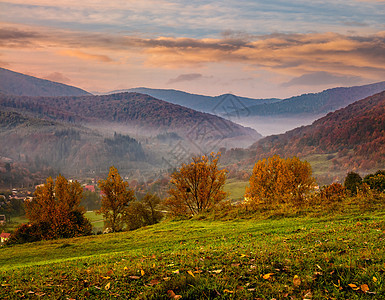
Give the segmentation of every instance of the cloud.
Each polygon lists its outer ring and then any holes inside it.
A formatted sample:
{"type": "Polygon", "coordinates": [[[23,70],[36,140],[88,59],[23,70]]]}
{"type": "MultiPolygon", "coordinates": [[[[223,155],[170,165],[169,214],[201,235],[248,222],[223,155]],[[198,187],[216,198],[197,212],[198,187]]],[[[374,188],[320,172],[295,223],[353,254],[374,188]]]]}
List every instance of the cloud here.
{"type": "Polygon", "coordinates": [[[113,62],[113,60],[109,57],[105,55],[98,55],[86,53],[82,51],[78,50],[64,50],[59,52],[59,54],[66,56],[70,56],[78,58],[84,60],[92,60],[102,62],[113,62]]]}
{"type": "Polygon", "coordinates": [[[297,77],[306,74],[326,74],[318,72],[324,72],[348,77],[357,74],[364,78],[376,79],[385,76],[385,31],[367,35],[353,35],[330,33],[286,34],[274,34],[259,36],[250,36],[243,34],[226,33],[220,38],[203,38],[163,37],[149,38],[138,35],[116,35],[110,34],[77,32],[61,30],[26,30],[22,28],[2,28],[0,32],[0,46],[7,48],[12,48],[16,47],[30,49],[30,45],[46,49],[52,48],[60,54],[81,59],[108,63],[113,61],[110,54],[119,59],[134,58],[137,63],[153,68],[170,69],[203,67],[212,64],[227,64],[236,63],[241,64],[251,69],[260,69],[287,76],[297,77]],[[109,56],[92,53],[109,53],[109,56]]]}
{"type": "Polygon", "coordinates": [[[287,87],[297,85],[309,86],[322,85],[338,84],[349,85],[356,84],[362,81],[362,78],[358,76],[346,76],[336,75],[326,72],[321,71],[319,72],[309,73],[292,79],[288,82],[282,84],[283,87],[287,87]]]}
{"type": "Polygon", "coordinates": [[[191,81],[199,79],[200,79],[204,76],[201,74],[196,73],[193,73],[189,74],[182,74],[176,77],[177,78],[170,79],[167,83],[167,84],[171,84],[176,83],[187,81],[191,81]]]}
{"type": "Polygon", "coordinates": [[[62,74],[63,73],[58,72],[54,72],[44,77],[44,79],[50,80],[51,81],[63,83],[70,83],[71,81],[71,79],[70,79],[62,74]]]}

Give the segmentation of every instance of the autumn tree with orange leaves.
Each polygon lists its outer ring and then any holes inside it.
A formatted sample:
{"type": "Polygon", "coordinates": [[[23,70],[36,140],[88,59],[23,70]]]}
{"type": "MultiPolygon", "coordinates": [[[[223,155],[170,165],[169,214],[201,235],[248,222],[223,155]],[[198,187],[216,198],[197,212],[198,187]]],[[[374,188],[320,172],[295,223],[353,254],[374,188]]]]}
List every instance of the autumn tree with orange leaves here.
{"type": "Polygon", "coordinates": [[[70,182],[60,174],[55,181],[49,176],[44,185],[37,187],[32,200],[25,203],[26,215],[30,222],[40,227],[46,228],[42,234],[42,239],[59,238],[63,238],[91,234],[92,230],[91,224],[84,216],[85,210],[80,205],[83,190],[78,181],[70,182]]]}
{"type": "Polygon", "coordinates": [[[306,161],[302,162],[296,157],[284,159],[276,155],[272,157],[258,161],[255,165],[249,181],[250,186],[246,188],[245,198],[246,202],[253,205],[264,204],[272,205],[282,203],[294,203],[298,204],[303,202],[305,195],[315,187],[315,180],[312,176],[312,172],[310,164],[306,161]]]}
{"type": "Polygon", "coordinates": [[[193,157],[191,163],[187,164],[182,164],[181,168],[172,174],[170,183],[172,185],[168,192],[170,196],[165,202],[165,204],[169,211],[174,215],[194,215],[211,208],[216,204],[225,199],[226,195],[223,189],[226,179],[227,171],[223,169],[221,170],[218,169],[218,161],[221,153],[216,154],[212,153],[208,156],[205,155],[193,157]]]}
{"type": "Polygon", "coordinates": [[[125,220],[124,219],[128,211],[128,206],[130,202],[135,200],[135,196],[133,190],[129,188],[129,184],[123,180],[115,167],[111,165],[107,179],[99,181],[99,186],[103,194],[101,201],[101,208],[97,213],[102,214],[106,223],[106,227],[110,228],[112,232],[119,231],[123,229],[125,220]]]}

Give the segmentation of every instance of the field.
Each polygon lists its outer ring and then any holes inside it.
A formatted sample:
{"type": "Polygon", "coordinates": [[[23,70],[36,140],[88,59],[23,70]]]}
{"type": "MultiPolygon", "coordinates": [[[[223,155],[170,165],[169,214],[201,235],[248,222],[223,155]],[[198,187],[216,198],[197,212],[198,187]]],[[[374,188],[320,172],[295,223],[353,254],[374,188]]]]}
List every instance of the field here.
{"type": "Polygon", "coordinates": [[[0,249],[0,298],[9,299],[29,298],[34,299],[111,299],[115,298],[132,299],[316,299],[385,299],[385,212],[381,209],[374,212],[351,211],[346,213],[324,214],[317,216],[303,216],[238,219],[229,221],[199,219],[168,221],[134,231],[61,240],[39,242],[25,245],[17,245],[0,249]]]}

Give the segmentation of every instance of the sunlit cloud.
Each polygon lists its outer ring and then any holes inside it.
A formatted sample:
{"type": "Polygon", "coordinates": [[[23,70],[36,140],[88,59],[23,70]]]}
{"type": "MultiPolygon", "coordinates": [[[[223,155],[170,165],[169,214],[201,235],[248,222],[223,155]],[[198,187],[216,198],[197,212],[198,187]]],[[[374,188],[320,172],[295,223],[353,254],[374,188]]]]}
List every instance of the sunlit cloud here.
{"type": "Polygon", "coordinates": [[[84,60],[93,60],[103,62],[112,62],[113,60],[109,57],[105,55],[99,55],[86,53],[82,51],[78,50],[64,50],[59,52],[60,55],[75,57],[84,60]]]}
{"type": "Polygon", "coordinates": [[[287,82],[282,84],[283,87],[286,87],[298,85],[305,86],[328,85],[333,84],[350,85],[359,84],[363,79],[359,76],[344,76],[333,74],[326,72],[321,71],[319,72],[315,72],[302,75],[294,78],[287,82]]]}
{"type": "Polygon", "coordinates": [[[170,79],[167,84],[171,84],[175,83],[192,81],[200,79],[204,76],[203,75],[198,73],[192,73],[190,74],[183,74],[179,75],[175,78],[170,79]]]}
{"type": "Polygon", "coordinates": [[[252,68],[260,68],[274,72],[294,76],[317,72],[328,72],[332,74],[350,75],[356,73],[370,78],[374,78],[385,74],[385,32],[365,36],[330,33],[288,34],[274,34],[257,37],[253,36],[246,36],[212,39],[177,38],[171,37],[145,38],[138,36],[123,36],[94,33],[63,31],[58,32],[54,31],[41,32],[30,30],[26,31],[18,28],[6,28],[0,30],[0,46],[5,47],[28,47],[32,44],[36,47],[50,47],[61,48],[59,54],[86,60],[92,60],[107,63],[115,61],[109,56],[98,52],[115,54],[119,56],[135,55],[141,57],[142,63],[146,66],[164,69],[193,68],[206,67],[213,63],[241,63],[252,68]]]}

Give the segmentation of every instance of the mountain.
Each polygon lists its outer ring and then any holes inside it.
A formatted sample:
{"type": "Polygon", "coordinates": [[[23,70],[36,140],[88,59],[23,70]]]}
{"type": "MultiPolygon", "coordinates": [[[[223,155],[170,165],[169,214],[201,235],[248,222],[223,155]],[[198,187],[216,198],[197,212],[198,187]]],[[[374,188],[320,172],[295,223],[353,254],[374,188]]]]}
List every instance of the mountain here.
{"type": "Polygon", "coordinates": [[[126,90],[112,91],[108,94],[120,92],[133,92],[145,94],[152,96],[152,97],[183,106],[199,111],[223,116],[230,112],[234,112],[234,108],[246,108],[251,106],[280,101],[280,99],[255,99],[237,96],[232,94],[225,94],[214,97],[189,93],[171,89],[155,89],[140,87],[126,90]]]}
{"type": "Polygon", "coordinates": [[[26,75],[2,68],[0,68],[0,93],[12,95],[27,96],[74,96],[89,95],[91,94],[79,88],[59,83],[26,75]]]}
{"type": "Polygon", "coordinates": [[[82,126],[53,121],[44,120],[27,116],[19,113],[0,110],[0,140],[4,141],[0,149],[0,187],[5,184],[10,177],[14,178],[14,183],[19,181],[25,183],[33,180],[33,173],[41,179],[41,172],[50,171],[50,175],[56,170],[73,175],[77,173],[99,170],[106,170],[112,165],[118,165],[127,168],[134,165],[143,164],[147,159],[145,151],[140,142],[129,136],[120,134],[105,136],[94,130],[89,129],[82,126]],[[6,163],[11,163],[12,172],[6,172],[2,169],[6,163]]]}
{"type": "Polygon", "coordinates": [[[279,135],[273,135],[259,140],[248,149],[234,149],[227,152],[224,158],[228,164],[242,160],[240,165],[252,167],[256,160],[276,155],[284,157],[298,156],[314,163],[316,173],[326,176],[331,173],[342,177],[352,170],[366,172],[385,168],[385,91],[355,102],[346,107],[331,113],[308,126],[304,126],[279,135]]]}
{"type": "Polygon", "coordinates": [[[191,94],[175,90],[168,90],[141,88],[137,88],[129,90],[147,94],[163,100],[220,116],[247,127],[251,127],[265,136],[269,135],[282,133],[300,126],[307,125],[331,112],[344,107],[356,101],[380,92],[385,90],[385,82],[376,83],[361,86],[349,87],[339,87],[327,90],[317,93],[305,94],[285,99],[255,99],[240,97],[235,95],[227,94],[215,97],[191,94]]]}
{"type": "Polygon", "coordinates": [[[248,108],[249,114],[255,116],[272,116],[287,115],[285,116],[307,114],[314,115],[325,114],[347,106],[348,105],[356,101],[383,91],[385,90],[385,81],[368,85],[349,87],[341,87],[330,89],[317,93],[305,94],[285,99],[281,101],[262,105],[255,105],[248,108]]]}

